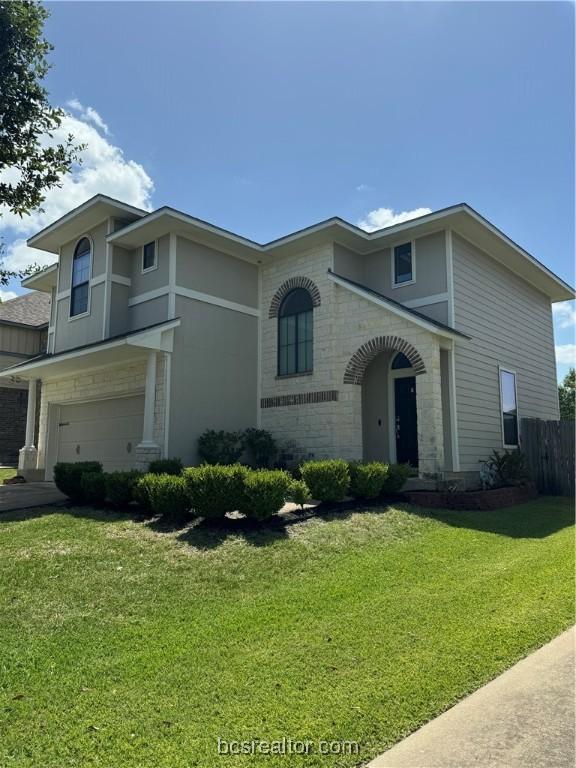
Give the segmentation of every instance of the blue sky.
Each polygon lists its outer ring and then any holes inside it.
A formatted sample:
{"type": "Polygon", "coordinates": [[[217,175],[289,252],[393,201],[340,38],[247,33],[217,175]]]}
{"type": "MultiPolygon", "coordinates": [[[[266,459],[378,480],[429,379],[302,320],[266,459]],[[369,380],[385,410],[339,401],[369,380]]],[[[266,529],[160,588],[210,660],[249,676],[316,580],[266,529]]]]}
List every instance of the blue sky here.
{"type": "MultiPolygon", "coordinates": [[[[12,257],[29,258],[21,242],[40,224],[93,193],[95,183],[148,208],[168,204],[262,242],[335,214],[357,223],[382,208],[392,211],[372,215],[372,221],[386,223],[402,212],[468,202],[568,282],[574,283],[574,6],[570,3],[428,3],[50,3],[51,16],[45,32],[55,47],[48,84],[52,101],[71,110],[70,126],[94,144],[83,170],[77,171],[58,199],[47,200],[46,214],[20,225],[4,219],[12,257]]],[[[556,310],[557,341],[562,361],[574,353],[573,303],[556,310]]]]}

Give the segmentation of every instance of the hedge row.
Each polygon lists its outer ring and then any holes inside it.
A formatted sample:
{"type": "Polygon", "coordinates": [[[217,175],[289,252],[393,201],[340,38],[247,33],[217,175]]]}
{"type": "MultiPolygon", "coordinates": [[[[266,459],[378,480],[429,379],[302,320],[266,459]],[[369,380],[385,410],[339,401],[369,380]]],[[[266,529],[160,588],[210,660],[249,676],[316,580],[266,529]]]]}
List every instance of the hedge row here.
{"type": "Polygon", "coordinates": [[[302,506],[311,499],[323,502],[338,502],[350,495],[355,498],[369,500],[396,493],[402,488],[410,471],[406,465],[388,465],[377,462],[363,463],[340,460],[310,461],[301,466],[301,480],[295,480],[284,470],[252,469],[238,464],[228,465],[205,465],[183,469],[179,460],[163,460],[150,465],[150,472],[144,474],[134,471],[104,473],[99,462],[62,463],[55,465],[54,476],[57,487],[74,502],[99,504],[107,501],[117,506],[124,506],[134,501],[146,510],[162,516],[179,517],[194,514],[210,519],[223,518],[228,512],[239,511],[249,518],[264,520],[277,513],[288,499],[302,506]]]}

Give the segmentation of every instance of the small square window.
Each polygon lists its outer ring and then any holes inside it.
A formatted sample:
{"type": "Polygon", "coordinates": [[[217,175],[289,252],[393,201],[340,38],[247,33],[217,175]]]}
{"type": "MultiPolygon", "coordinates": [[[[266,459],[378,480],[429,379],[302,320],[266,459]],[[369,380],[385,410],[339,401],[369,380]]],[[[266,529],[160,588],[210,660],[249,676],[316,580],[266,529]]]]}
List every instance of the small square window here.
{"type": "Polygon", "coordinates": [[[394,273],[393,278],[393,282],[396,287],[413,281],[414,279],[412,243],[410,242],[394,247],[393,258],[393,267],[394,273]]]}
{"type": "Polygon", "coordinates": [[[150,270],[156,267],[156,253],[155,242],[151,242],[143,246],[143,259],[142,270],[145,271],[150,270]]]}

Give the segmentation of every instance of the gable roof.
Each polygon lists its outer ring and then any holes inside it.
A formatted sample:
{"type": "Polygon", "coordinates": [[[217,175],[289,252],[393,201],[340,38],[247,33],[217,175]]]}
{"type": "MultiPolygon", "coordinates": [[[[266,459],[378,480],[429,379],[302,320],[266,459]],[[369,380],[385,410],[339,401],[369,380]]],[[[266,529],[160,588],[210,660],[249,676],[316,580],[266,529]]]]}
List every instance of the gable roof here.
{"type": "Polygon", "coordinates": [[[371,288],[336,273],[331,270],[328,270],[329,277],[337,283],[368,299],[373,300],[378,304],[426,329],[444,336],[448,336],[452,338],[458,337],[470,340],[471,337],[440,321],[434,319],[412,308],[407,307],[399,302],[371,288]]]}
{"type": "Polygon", "coordinates": [[[58,254],[58,244],[66,241],[65,237],[73,231],[85,230],[99,218],[115,215],[131,221],[107,236],[107,241],[129,249],[138,247],[169,232],[174,232],[229,254],[255,263],[312,248],[329,241],[337,242],[360,254],[374,252],[390,246],[399,237],[409,230],[411,237],[419,237],[441,229],[450,229],[468,240],[549,297],[553,301],[562,301],[574,298],[575,293],[573,288],[466,203],[460,203],[405,222],[389,226],[373,232],[367,232],[339,217],[333,217],[269,242],[262,244],[167,206],[147,212],[104,195],[98,194],[28,240],[28,245],[58,254]]]}
{"type": "Polygon", "coordinates": [[[6,323],[24,326],[29,326],[37,328],[48,325],[50,317],[50,308],[51,300],[49,294],[34,291],[0,303],[0,323],[6,323]]]}

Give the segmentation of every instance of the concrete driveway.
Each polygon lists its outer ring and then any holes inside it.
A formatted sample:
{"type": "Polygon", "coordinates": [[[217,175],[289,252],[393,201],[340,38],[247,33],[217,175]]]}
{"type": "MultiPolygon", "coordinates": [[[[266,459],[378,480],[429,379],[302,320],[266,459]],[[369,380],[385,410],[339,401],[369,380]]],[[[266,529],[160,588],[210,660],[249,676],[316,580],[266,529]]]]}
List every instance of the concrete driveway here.
{"type": "Polygon", "coordinates": [[[572,768],[576,764],[575,749],[575,632],[572,628],[529,656],[370,763],[368,768],[572,768]]]}
{"type": "Polygon", "coordinates": [[[50,505],[59,505],[66,502],[66,498],[56,487],[52,482],[32,482],[19,485],[0,485],[0,517],[3,512],[50,505]]]}

